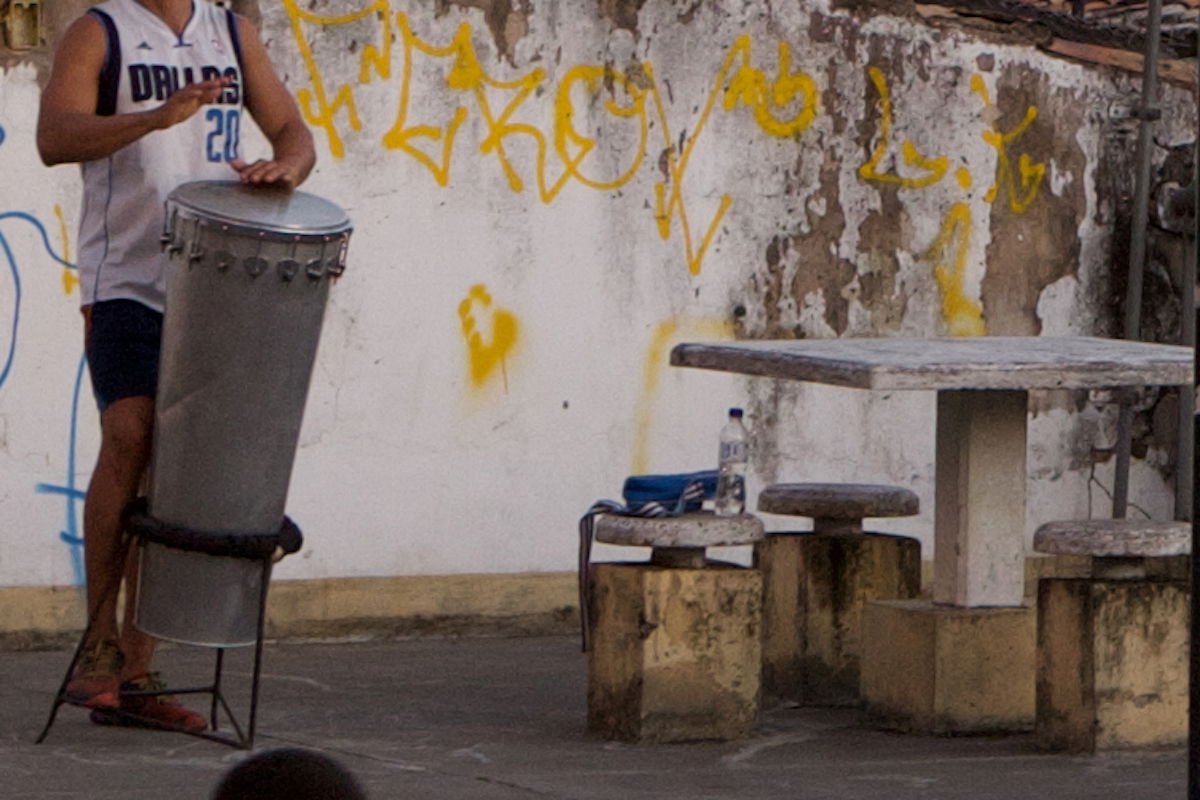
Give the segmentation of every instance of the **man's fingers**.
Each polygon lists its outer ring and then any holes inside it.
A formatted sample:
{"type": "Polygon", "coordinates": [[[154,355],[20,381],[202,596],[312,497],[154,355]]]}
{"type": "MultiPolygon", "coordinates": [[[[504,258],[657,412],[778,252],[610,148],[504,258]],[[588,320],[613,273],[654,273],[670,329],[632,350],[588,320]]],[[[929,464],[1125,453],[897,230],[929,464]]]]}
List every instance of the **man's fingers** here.
{"type": "Polygon", "coordinates": [[[215,101],[225,89],[226,84],[223,79],[214,78],[202,82],[189,84],[181,88],[171,97],[179,102],[197,102],[202,105],[215,101]]]}
{"type": "Polygon", "coordinates": [[[261,182],[268,183],[276,182],[286,174],[286,170],[279,164],[272,162],[260,175],[261,182]]]}
{"type": "Polygon", "coordinates": [[[232,167],[238,172],[241,179],[245,182],[249,182],[253,181],[255,176],[259,174],[262,170],[265,162],[259,160],[249,164],[239,160],[234,162],[230,162],[232,167]]]}
{"type": "Polygon", "coordinates": [[[194,85],[202,104],[210,103],[216,100],[224,90],[224,85],[215,79],[199,84],[194,85]]]}
{"type": "Polygon", "coordinates": [[[257,183],[262,181],[264,176],[270,168],[273,162],[268,162],[263,160],[259,160],[247,165],[242,161],[240,166],[232,162],[231,165],[239,174],[243,182],[257,183]]]}
{"type": "Polygon", "coordinates": [[[223,80],[214,78],[206,81],[186,85],[175,92],[168,98],[163,108],[163,112],[166,116],[166,127],[179,123],[195,114],[201,106],[214,102],[224,90],[223,80]]]}
{"type": "Polygon", "coordinates": [[[238,172],[240,180],[244,183],[255,184],[276,184],[290,186],[294,185],[296,179],[288,166],[275,161],[260,160],[248,165],[237,159],[229,164],[238,172]]]}

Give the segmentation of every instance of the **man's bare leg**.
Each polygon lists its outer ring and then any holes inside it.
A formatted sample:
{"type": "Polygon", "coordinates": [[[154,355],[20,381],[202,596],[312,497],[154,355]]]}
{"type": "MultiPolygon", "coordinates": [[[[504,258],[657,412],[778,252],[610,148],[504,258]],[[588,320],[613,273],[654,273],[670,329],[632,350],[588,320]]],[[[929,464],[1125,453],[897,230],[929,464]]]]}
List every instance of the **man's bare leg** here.
{"type": "Polygon", "coordinates": [[[101,450],[85,502],[84,517],[85,556],[88,573],[89,606],[99,607],[95,641],[118,640],[123,663],[113,683],[112,703],[91,702],[95,708],[118,707],[124,716],[92,716],[93,721],[105,724],[133,724],[199,732],[208,727],[205,718],[166,695],[121,694],[122,689],[155,690],[163,688],[150,669],[156,640],[138,630],[133,624],[137,580],[136,548],[131,548],[124,564],[120,558],[123,536],[122,511],[136,496],[150,460],[154,405],[150,397],[132,397],[113,402],[101,414],[101,450]],[[119,633],[116,620],[116,592],[104,590],[123,577],[126,582],[126,605],[119,633]]]}
{"type": "Polygon", "coordinates": [[[124,676],[137,675],[147,671],[153,651],[153,640],[126,623],[118,633],[116,614],[117,594],[115,585],[128,570],[120,559],[123,537],[121,515],[126,505],[135,498],[149,460],[154,404],[150,397],[132,397],[114,401],[101,414],[101,449],[84,504],[84,533],[88,604],[90,610],[97,610],[94,627],[94,641],[119,639],[125,660],[124,676]]]}
{"type": "Polygon", "coordinates": [[[138,549],[136,545],[130,548],[125,573],[125,603],[123,619],[121,627],[120,647],[124,657],[124,663],[121,675],[123,681],[128,679],[142,676],[150,672],[150,668],[157,640],[141,631],[134,625],[138,568],[138,549]]]}

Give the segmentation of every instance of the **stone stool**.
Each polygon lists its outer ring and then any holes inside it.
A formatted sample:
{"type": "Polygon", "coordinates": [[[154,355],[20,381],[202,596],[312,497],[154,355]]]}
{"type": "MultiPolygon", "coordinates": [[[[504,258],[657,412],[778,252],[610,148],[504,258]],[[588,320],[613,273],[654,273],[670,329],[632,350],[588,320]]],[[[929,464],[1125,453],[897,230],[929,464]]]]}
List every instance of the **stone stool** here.
{"type": "Polygon", "coordinates": [[[1187,739],[1189,648],[1189,589],[1187,559],[1191,543],[1191,523],[1126,520],[1051,521],[1037,529],[1033,549],[1043,553],[1092,556],[1090,578],[1042,578],[1038,586],[1037,635],[1036,736],[1039,747],[1082,754],[1122,748],[1183,745],[1187,739]]]}
{"type": "Polygon", "coordinates": [[[859,700],[862,613],[865,603],[876,599],[909,599],[919,595],[921,582],[920,542],[911,537],[863,531],[864,517],[895,517],[916,515],[920,509],[917,495],[906,489],[883,484],[775,484],[760,492],[757,510],[767,513],[811,517],[814,521],[812,532],[773,532],[755,546],[755,564],[763,573],[764,586],[763,689],[767,694],[812,705],[855,705],[859,700]]]}
{"type": "Polygon", "coordinates": [[[590,566],[590,647],[588,661],[588,730],[605,738],[641,742],[671,742],[708,739],[725,740],[746,736],[757,719],[760,692],[762,579],[759,571],[705,559],[706,546],[751,544],[763,537],[762,521],[751,515],[723,518],[701,512],[657,519],[603,514],[595,520],[595,539],[603,543],[653,547],[650,563],[598,563],[590,566]]]}

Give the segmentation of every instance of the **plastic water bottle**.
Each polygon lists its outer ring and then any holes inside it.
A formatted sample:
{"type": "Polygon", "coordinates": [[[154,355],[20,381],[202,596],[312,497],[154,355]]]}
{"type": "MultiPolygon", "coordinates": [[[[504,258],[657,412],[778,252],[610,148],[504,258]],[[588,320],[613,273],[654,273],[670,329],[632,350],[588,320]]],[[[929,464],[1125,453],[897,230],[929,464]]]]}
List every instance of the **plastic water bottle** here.
{"type": "Polygon", "coordinates": [[[741,408],[730,408],[728,420],[720,431],[719,470],[714,509],[716,516],[731,517],[742,513],[745,505],[745,477],[747,469],[749,453],[749,438],[748,433],[742,422],[743,413],[741,408]]]}

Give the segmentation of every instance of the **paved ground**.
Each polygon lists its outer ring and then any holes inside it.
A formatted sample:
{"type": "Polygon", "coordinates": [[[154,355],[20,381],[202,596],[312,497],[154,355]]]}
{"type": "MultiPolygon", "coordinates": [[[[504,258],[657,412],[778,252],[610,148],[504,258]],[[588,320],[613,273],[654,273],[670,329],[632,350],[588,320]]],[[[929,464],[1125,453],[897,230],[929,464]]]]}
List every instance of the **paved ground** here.
{"type": "MultiPolygon", "coordinates": [[[[1184,751],[1089,758],[1038,755],[1028,736],[945,738],[886,733],[862,727],[855,712],[775,707],[765,712],[756,735],[741,742],[641,747],[600,741],[585,734],[585,663],[574,638],[470,639],[272,645],[266,650],[256,749],[299,744],[332,754],[360,777],[373,798],[453,798],[457,800],[539,798],[639,798],[839,800],[917,798],[1135,800],[1185,797],[1186,759],[1184,751]]],[[[246,753],[189,736],[94,726],[80,709],[63,707],[46,743],[34,744],[69,655],[63,652],[0,652],[0,795],[6,799],[58,798],[203,800],[226,770],[246,753]]],[[[175,687],[187,680],[203,683],[213,651],[179,648],[160,654],[175,687]]],[[[226,666],[229,689],[248,683],[249,653],[235,650],[226,666]]],[[[235,709],[243,709],[244,697],[231,697],[235,709]]]]}

